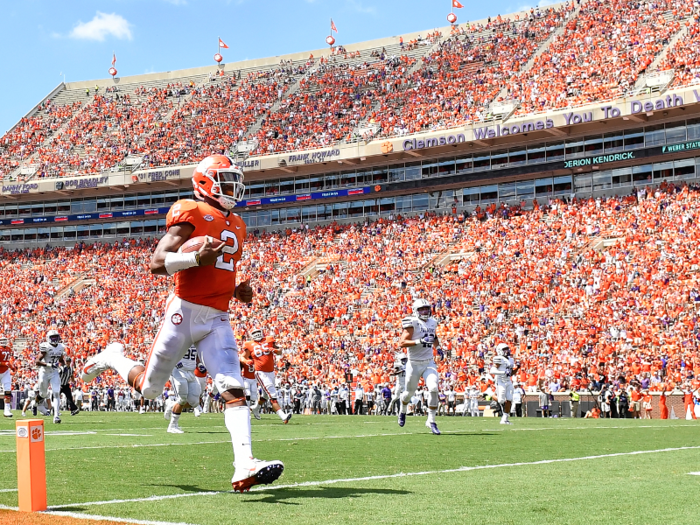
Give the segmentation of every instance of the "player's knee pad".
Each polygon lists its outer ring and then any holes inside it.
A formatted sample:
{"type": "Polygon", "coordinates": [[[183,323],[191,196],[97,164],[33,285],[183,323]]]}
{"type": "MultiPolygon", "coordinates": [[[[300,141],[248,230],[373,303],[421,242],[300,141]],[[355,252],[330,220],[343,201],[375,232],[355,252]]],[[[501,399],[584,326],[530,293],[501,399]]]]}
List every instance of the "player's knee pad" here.
{"type": "Polygon", "coordinates": [[[439,403],[439,396],[437,391],[433,392],[434,391],[429,391],[428,400],[428,407],[431,408],[437,408],[439,403]]]}
{"type": "Polygon", "coordinates": [[[240,379],[229,375],[221,374],[217,374],[214,378],[214,382],[219,392],[223,392],[234,389],[239,390],[245,391],[245,386],[240,379]]]}
{"type": "Polygon", "coordinates": [[[193,407],[197,406],[199,403],[199,395],[189,394],[186,399],[187,404],[188,404],[193,407]]]}
{"type": "Polygon", "coordinates": [[[141,392],[143,399],[148,400],[152,400],[157,398],[163,391],[163,387],[158,388],[157,386],[150,385],[147,387],[143,387],[141,392]]]}

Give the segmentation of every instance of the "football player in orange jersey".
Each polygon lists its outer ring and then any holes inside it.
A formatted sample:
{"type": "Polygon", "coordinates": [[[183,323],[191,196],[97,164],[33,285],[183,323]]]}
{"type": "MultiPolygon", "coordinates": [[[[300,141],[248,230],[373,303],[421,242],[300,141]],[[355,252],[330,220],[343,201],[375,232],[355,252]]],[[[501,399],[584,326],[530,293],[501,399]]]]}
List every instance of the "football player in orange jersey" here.
{"type": "Polygon", "coordinates": [[[275,359],[274,355],[280,355],[283,351],[276,346],[274,339],[269,336],[265,339],[262,328],[256,328],[250,332],[253,340],[245,343],[244,348],[246,352],[246,356],[252,357],[255,368],[255,375],[262,392],[257,409],[264,403],[264,399],[270,400],[273,409],[283,422],[287,424],[292,417],[292,413],[285,413],[278,403],[274,369],[275,359]]]}
{"type": "Polygon", "coordinates": [[[12,400],[11,371],[13,370],[12,361],[13,354],[6,337],[0,337],[0,387],[2,387],[4,392],[4,409],[3,416],[9,418],[13,417],[11,409],[12,400]]]}
{"type": "Polygon", "coordinates": [[[255,373],[255,366],[250,352],[245,344],[243,348],[239,352],[239,357],[241,362],[242,374],[246,387],[246,398],[253,414],[257,420],[261,420],[258,401],[258,385],[255,373]]]}
{"type": "Polygon", "coordinates": [[[150,269],[153,275],[174,276],[174,291],[166,303],[164,318],[148,354],[145,366],[124,356],[122,343],[113,343],[87,361],[82,374],[84,382],[90,382],[106,369],[113,369],[146,398],[153,399],[160,395],[173,369],[191,345],[195,344],[200,359],[212,378],[225,403],[225,424],[231,435],[235,460],[235,472],[232,480],[233,490],[243,492],[255,485],[273,483],[282,473],[284,466],[280,461],[265,462],[254,458],[251,449],[250,411],[247,405],[236,342],[228,316],[229,302],[233,298],[244,303],[252,302],[253,292],[247,280],[236,286],[236,265],[241,257],[247,227],[241,218],[230,211],[244,196],[243,173],[233,160],[223,155],[212,155],[201,161],[194,171],[192,181],[196,200],[182,199],[171,206],[166,219],[167,232],[158,244],[151,260],[150,269]],[[225,242],[216,249],[208,239],[197,252],[180,253],[179,248],[189,239],[198,236],[213,237],[225,242]]]}

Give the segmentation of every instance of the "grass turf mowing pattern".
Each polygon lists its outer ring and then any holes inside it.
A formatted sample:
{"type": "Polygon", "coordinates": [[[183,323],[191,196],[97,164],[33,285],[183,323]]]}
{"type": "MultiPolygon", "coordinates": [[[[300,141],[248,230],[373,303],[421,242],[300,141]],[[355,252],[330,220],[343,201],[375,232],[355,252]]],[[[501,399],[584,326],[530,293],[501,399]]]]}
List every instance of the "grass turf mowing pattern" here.
{"type": "MultiPolygon", "coordinates": [[[[418,520],[448,523],[650,523],[655,522],[698,523],[693,503],[700,487],[700,478],[687,473],[700,470],[700,449],[539,465],[529,465],[280,489],[241,495],[228,494],[200,495],[167,500],[100,505],[79,505],[88,502],[201,492],[229,491],[233,471],[230,439],[221,415],[211,414],[195,420],[189,413],[180,421],[187,434],[173,435],[165,433],[167,424],[160,414],[82,413],[58,427],[47,421],[48,505],[76,504],[62,510],[106,516],[210,525],[243,521],[266,523],[412,523],[418,520]],[[60,435],[52,433],[93,432],[74,435],[60,435]]],[[[512,463],[590,456],[700,445],[697,422],[680,421],[515,419],[512,427],[500,426],[497,419],[437,418],[443,436],[431,436],[422,418],[408,417],[406,427],[398,428],[394,417],[296,417],[286,426],[275,416],[265,416],[262,422],[253,421],[253,451],[258,458],[284,460],[286,471],[276,485],[512,463]]],[[[0,436],[0,464],[8,465],[0,489],[16,487],[13,431],[0,436]]],[[[0,493],[0,504],[16,505],[16,493],[0,493]]],[[[14,422],[1,421],[0,431],[14,429],[14,422]]]]}

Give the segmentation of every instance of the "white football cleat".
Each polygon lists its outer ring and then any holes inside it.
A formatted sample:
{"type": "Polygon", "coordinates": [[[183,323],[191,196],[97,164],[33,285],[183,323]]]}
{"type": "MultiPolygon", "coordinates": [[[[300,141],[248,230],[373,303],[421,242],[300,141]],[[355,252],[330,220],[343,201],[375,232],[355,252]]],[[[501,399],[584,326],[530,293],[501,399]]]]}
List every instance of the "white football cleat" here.
{"type": "Polygon", "coordinates": [[[9,409],[6,404],[4,411],[4,417],[8,418],[12,418],[13,416],[13,415],[10,409],[9,409]]]}
{"type": "Polygon", "coordinates": [[[251,487],[260,484],[270,484],[277,480],[281,475],[284,469],[284,464],[280,461],[262,461],[251,457],[250,463],[244,467],[236,467],[235,473],[232,480],[232,487],[234,492],[244,492],[249,491],[251,487]]]}
{"type": "Polygon", "coordinates": [[[112,368],[110,364],[112,356],[117,355],[123,356],[124,346],[120,343],[110,343],[103,351],[93,356],[88,360],[83,368],[81,376],[82,380],[86,383],[92,382],[95,378],[108,369],[112,368]]]}
{"type": "Polygon", "coordinates": [[[56,424],[60,424],[61,422],[61,421],[60,417],[56,416],[53,419],[53,423],[56,424]]]}
{"type": "Polygon", "coordinates": [[[257,405],[253,408],[251,408],[251,411],[256,420],[261,420],[260,408],[259,405],[255,404],[257,405]]]}
{"type": "Polygon", "coordinates": [[[141,406],[139,410],[139,414],[145,414],[145,407],[141,406]]]}
{"type": "Polygon", "coordinates": [[[200,417],[202,413],[201,409],[198,406],[194,408],[194,416],[196,417],[200,417]]]}
{"type": "Polygon", "coordinates": [[[184,431],[181,429],[182,428],[169,426],[167,429],[168,434],[169,433],[178,434],[184,434],[184,431]]]}

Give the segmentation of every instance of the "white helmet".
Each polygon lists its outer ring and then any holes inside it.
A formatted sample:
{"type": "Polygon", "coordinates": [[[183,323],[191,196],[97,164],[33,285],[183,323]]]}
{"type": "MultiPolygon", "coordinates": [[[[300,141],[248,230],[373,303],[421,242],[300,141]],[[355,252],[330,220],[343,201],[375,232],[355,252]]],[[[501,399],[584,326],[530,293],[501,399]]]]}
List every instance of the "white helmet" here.
{"type": "Polygon", "coordinates": [[[48,343],[55,347],[56,346],[61,342],[61,338],[57,330],[51,330],[47,332],[46,339],[48,343]]]}
{"type": "Polygon", "coordinates": [[[510,355],[510,350],[509,346],[505,343],[501,343],[497,345],[496,350],[496,354],[499,356],[506,357],[510,355]]]}
{"type": "Polygon", "coordinates": [[[261,341],[264,337],[262,328],[256,327],[251,331],[251,335],[254,341],[261,341]]]}
{"type": "Polygon", "coordinates": [[[427,300],[423,299],[418,299],[414,301],[412,307],[414,315],[423,321],[427,321],[430,317],[432,312],[432,308],[430,304],[427,300]],[[428,309],[427,314],[425,311],[426,307],[428,309]],[[420,310],[424,310],[421,314],[420,310]]]}
{"type": "Polygon", "coordinates": [[[0,337],[0,347],[9,347],[9,342],[7,338],[5,337],[0,337]]]}

